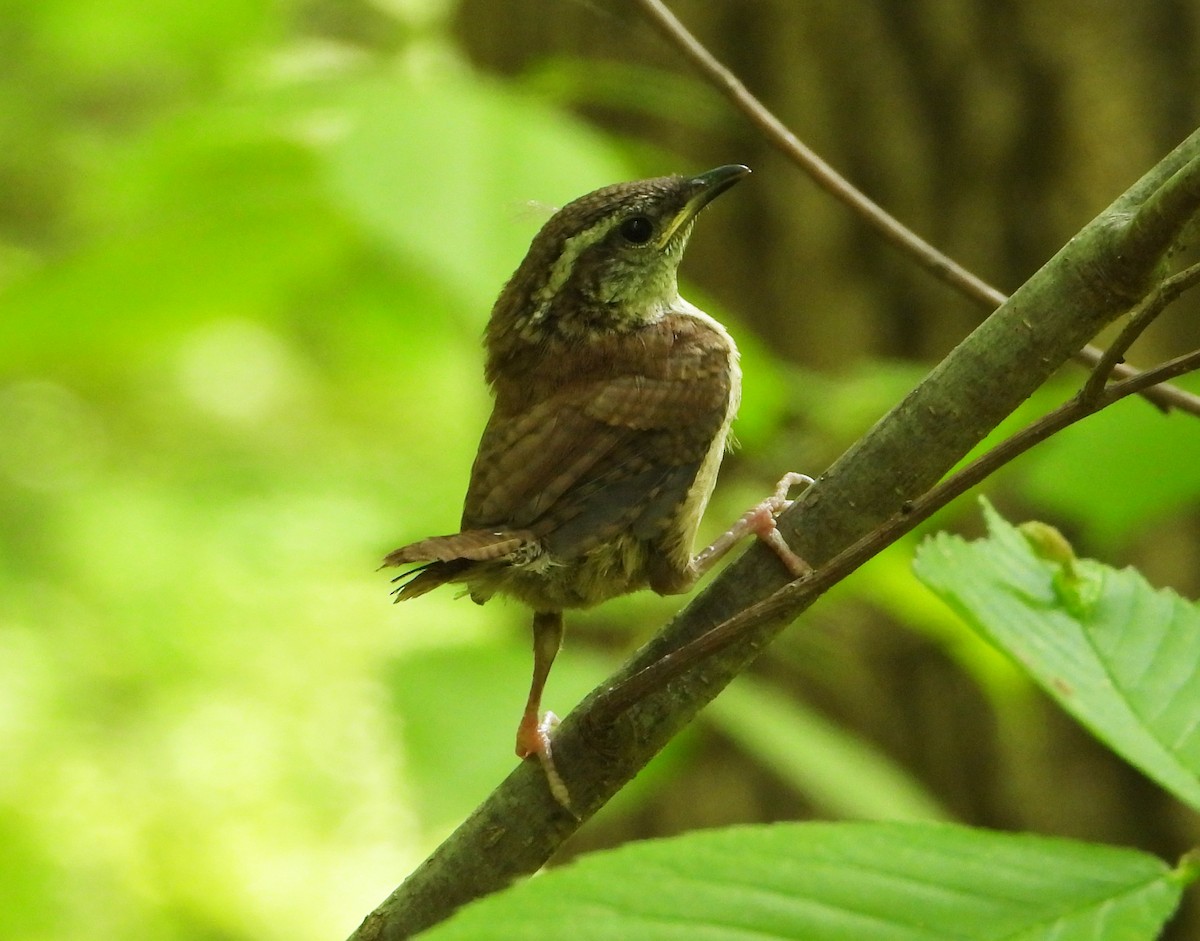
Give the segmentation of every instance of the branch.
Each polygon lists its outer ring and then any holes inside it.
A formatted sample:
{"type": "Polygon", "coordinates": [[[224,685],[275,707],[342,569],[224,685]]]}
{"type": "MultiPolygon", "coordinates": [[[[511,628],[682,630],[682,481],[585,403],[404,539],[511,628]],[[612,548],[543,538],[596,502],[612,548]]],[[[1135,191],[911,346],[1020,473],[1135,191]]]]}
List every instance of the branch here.
{"type": "Polygon", "coordinates": [[[1088,401],[1099,399],[1114,370],[1123,360],[1124,355],[1140,335],[1180,294],[1200,281],[1200,264],[1195,264],[1164,281],[1133,310],[1119,335],[1103,353],[1081,391],[1079,396],[1088,401]]]}
{"type": "MultiPolygon", "coordinates": [[[[874,530],[899,515],[908,515],[950,469],[1094,335],[1152,290],[1163,252],[1189,220],[1200,170],[1200,134],[1198,130],[1080,233],[941,362],[923,382],[848,451],[779,520],[781,530],[796,552],[820,569],[842,553],[871,554],[883,544],[854,548],[874,530]]],[[[724,570],[709,587],[564,720],[555,733],[555,756],[574,800],[575,818],[552,798],[538,764],[524,761],[471,815],[357,930],[355,941],[406,938],[442,920],[458,907],[539,869],[559,846],[646,764],[813,599],[765,603],[788,579],[771,551],[756,545],[724,570]],[[715,655],[652,690],[615,718],[604,697],[642,670],[736,616],[754,620],[715,655]]],[[[1137,393],[1172,374],[1165,368],[1127,380],[1137,393]]]]}
{"type": "MultiPolygon", "coordinates": [[[[1006,296],[912,231],[850,183],[794,134],[746,88],[744,84],[699,42],[660,0],[635,0],[648,22],[693,65],[702,76],[737,108],[777,150],[798,166],[820,187],[844,204],[887,241],[907,255],[921,267],[990,312],[1008,300],[1006,296]]],[[[1200,417],[1200,397],[1170,385],[1162,385],[1142,392],[1143,396],[1165,412],[1174,408],[1200,417]]],[[[1092,345],[1083,345],[1073,356],[1087,366],[1094,367],[1101,361],[1102,351],[1092,345]]],[[[1138,374],[1136,368],[1116,362],[1110,369],[1120,379],[1138,374]]],[[[1164,207],[1167,217],[1172,214],[1172,207],[1164,207]]]]}

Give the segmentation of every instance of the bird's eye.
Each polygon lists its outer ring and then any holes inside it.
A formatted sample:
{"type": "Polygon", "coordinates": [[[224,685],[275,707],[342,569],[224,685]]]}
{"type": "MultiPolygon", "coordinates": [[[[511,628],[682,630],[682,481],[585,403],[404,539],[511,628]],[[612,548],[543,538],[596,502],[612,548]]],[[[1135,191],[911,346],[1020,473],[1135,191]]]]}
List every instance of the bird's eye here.
{"type": "Polygon", "coordinates": [[[633,244],[641,245],[649,241],[654,232],[653,222],[645,216],[633,216],[622,223],[620,227],[620,233],[625,240],[633,244]]]}

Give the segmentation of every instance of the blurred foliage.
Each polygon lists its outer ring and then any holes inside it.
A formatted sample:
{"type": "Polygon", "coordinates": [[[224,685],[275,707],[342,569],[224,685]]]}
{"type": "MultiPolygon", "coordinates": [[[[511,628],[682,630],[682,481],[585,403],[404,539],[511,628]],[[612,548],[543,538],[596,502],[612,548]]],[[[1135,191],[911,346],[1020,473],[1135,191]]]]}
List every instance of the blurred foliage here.
{"type": "MultiPolygon", "coordinates": [[[[447,593],[394,610],[376,560],[398,543],[453,528],[487,404],[478,341],[490,303],[551,206],[613,180],[748,159],[757,175],[700,226],[685,269],[691,298],[729,323],[743,349],[747,385],[738,438],[701,536],[716,534],[788,468],[817,473],[900,397],[975,318],[882,250],[731,118],[712,92],[667,67],[664,51],[602,4],[456,5],[446,0],[214,0],[205,4],[7,0],[0,8],[0,761],[0,938],[322,938],[344,935],[505,771],[529,668],[527,615],[514,604],[478,608],[447,593]]],[[[812,787],[825,746],[881,774],[840,796],[839,814],[879,816],[890,781],[904,781],[900,816],[955,814],[978,822],[1066,831],[1112,825],[1036,801],[1062,782],[1056,727],[1027,684],[910,577],[911,539],[845,584],[782,642],[757,685],[724,704],[715,729],[692,733],[582,836],[577,847],[738,819],[774,819],[831,807],[812,787]],[[789,754],[753,727],[767,707],[789,754]]],[[[839,86],[838,13],[729,0],[711,14],[730,17],[721,54],[754,76],[782,55],[792,114],[819,124],[836,159],[971,260],[1010,260],[1009,284],[1107,199],[1161,149],[1159,138],[1126,136],[1119,155],[1087,132],[1095,162],[1056,162],[1071,184],[1006,194],[1001,170],[1021,127],[1020,78],[975,44],[981,24],[917,16],[922,36],[886,31],[887,3],[848,33],[876,65],[839,86]],[[935,86],[894,81],[912,47],[938,43],[984,66],[954,94],[987,107],[944,143],[967,163],[946,162],[938,127],[912,117],[935,86]],[[905,89],[907,107],[855,107],[876,80],[905,89]],[[950,189],[950,177],[985,177],[991,167],[1002,195],[950,189]]],[[[1153,579],[1195,590],[1195,423],[1130,402],[1029,456],[994,482],[997,497],[1049,517],[1117,561],[1142,560],[1153,579]]],[[[636,596],[573,619],[546,701],[562,713],[680,601],[636,596]]],[[[1066,773],[1122,783],[1113,811],[1146,795],[1087,750],[1066,773]]],[[[1067,72],[1106,36],[1093,21],[1055,66],[1067,72]]],[[[1142,835],[1159,849],[1182,841],[1168,807],[1142,835]]],[[[1070,102],[1127,113],[1128,96],[1091,96],[1072,84],[1070,102]]],[[[1015,34],[1045,58],[1056,31],[1015,34]]],[[[1054,24],[1058,6],[1030,4],[1023,21],[1054,24]]],[[[1162,78],[1145,66],[1143,91],[1162,78]]]]}
{"type": "MultiPolygon", "coordinates": [[[[426,657],[416,688],[454,690],[463,717],[516,716],[529,663],[522,616],[500,605],[488,616],[448,597],[398,615],[374,566],[391,544],[453,525],[486,404],[477,341],[491,299],[545,213],[521,208],[530,195],[557,201],[630,173],[613,144],[551,107],[472,73],[429,23],[394,55],[377,55],[303,30],[304,7],[176,4],[149,17],[140,5],[49,3],[20,12],[23,54],[9,58],[2,111],[21,105],[26,117],[6,130],[0,337],[0,793],[3,872],[0,935],[13,937],[334,936],[345,932],[512,761],[508,734],[461,740],[477,753],[486,778],[428,780],[415,773],[440,747],[421,736],[421,703],[388,693],[402,656],[426,657]],[[424,648],[466,645],[495,631],[511,645],[491,659],[494,683],[476,692],[461,658],[432,662],[424,648]],[[437,787],[445,804],[427,816],[421,797],[437,787]]],[[[397,32],[421,16],[417,7],[391,10],[397,32]]]]}

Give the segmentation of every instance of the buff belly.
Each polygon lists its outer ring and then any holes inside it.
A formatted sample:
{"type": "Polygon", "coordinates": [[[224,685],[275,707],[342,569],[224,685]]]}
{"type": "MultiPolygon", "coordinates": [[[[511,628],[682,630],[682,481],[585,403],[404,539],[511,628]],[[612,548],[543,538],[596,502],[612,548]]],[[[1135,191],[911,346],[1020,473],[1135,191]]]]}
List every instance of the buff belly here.
{"type": "Polygon", "coordinates": [[[656,548],[653,544],[625,535],[598,546],[576,559],[558,562],[545,554],[517,565],[501,561],[476,568],[467,578],[470,596],[480,604],[496,594],[510,596],[537,610],[544,611],[591,607],[612,598],[647,587],[647,561],[656,548]]]}

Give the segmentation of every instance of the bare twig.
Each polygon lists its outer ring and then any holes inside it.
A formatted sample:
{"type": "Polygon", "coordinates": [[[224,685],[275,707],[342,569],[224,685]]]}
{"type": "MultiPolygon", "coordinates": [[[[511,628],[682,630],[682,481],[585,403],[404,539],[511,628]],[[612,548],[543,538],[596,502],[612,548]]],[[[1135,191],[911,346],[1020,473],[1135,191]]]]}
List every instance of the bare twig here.
{"type": "MultiPolygon", "coordinates": [[[[990,312],[1008,299],[1005,294],[984,281],[901,223],[852,184],[805,144],[750,92],[737,76],[727,68],[687,29],[661,0],[635,0],[648,22],[690,62],[705,79],[719,91],[756,127],[773,146],[798,166],[819,186],[848,207],[886,240],[913,259],[919,266],[990,312]]],[[[1200,417],[1200,397],[1171,385],[1159,385],[1141,394],[1162,410],[1177,409],[1200,417]]],[[[1088,343],[1075,356],[1076,360],[1094,369],[1102,362],[1103,351],[1088,343]]],[[[1119,361],[1105,366],[1113,376],[1128,378],[1138,374],[1137,369],[1119,361]]]]}
{"type": "Polygon", "coordinates": [[[1080,392],[1080,397],[1089,401],[1097,399],[1109,380],[1116,366],[1122,362],[1124,355],[1142,333],[1180,294],[1200,281],[1200,264],[1196,264],[1166,279],[1139,304],[1134,308],[1120,333],[1105,351],[1080,392]]]}

